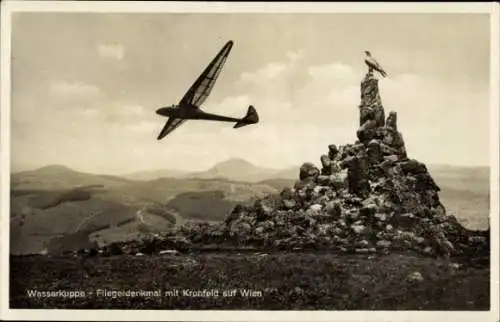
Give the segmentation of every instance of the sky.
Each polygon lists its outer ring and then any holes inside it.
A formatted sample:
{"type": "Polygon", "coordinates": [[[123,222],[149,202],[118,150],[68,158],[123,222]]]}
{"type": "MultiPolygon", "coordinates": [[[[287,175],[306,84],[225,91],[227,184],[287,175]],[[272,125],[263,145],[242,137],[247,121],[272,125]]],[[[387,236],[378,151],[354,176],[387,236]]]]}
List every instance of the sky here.
{"type": "Polygon", "coordinates": [[[15,171],[35,168],[51,164],[62,164],[81,171],[114,174],[157,169],[201,171],[229,158],[241,158],[263,167],[284,168],[310,162],[319,163],[320,156],[328,151],[328,145],[354,143],[359,123],[360,83],[367,69],[363,61],[365,50],[369,50],[390,75],[378,82],[386,115],[391,111],[398,112],[398,127],[404,138],[409,156],[425,163],[473,166],[489,164],[489,16],[481,14],[186,14],[153,13],[121,14],[99,13],[14,13],[12,19],[11,169],[15,171]],[[159,142],[156,138],[167,119],[155,114],[156,109],[177,103],[205,67],[228,40],[234,40],[233,49],[211,94],[202,107],[207,112],[242,117],[251,103],[260,115],[260,123],[235,130],[232,123],[189,121],[159,142]]]}

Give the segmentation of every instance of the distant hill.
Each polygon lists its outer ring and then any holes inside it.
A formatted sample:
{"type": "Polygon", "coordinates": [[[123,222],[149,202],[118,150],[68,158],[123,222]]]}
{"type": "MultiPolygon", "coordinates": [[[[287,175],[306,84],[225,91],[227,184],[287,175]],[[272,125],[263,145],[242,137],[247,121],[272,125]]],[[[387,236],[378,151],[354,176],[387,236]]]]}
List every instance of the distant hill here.
{"type": "Polygon", "coordinates": [[[166,169],[136,172],[122,175],[125,179],[147,181],[164,178],[179,178],[202,179],[213,179],[226,180],[238,182],[249,182],[254,183],[263,181],[269,179],[279,178],[286,179],[294,179],[298,177],[298,170],[300,166],[281,169],[276,169],[257,166],[252,163],[240,158],[233,158],[218,163],[205,171],[189,172],[176,170],[166,169]]]}
{"type": "Polygon", "coordinates": [[[469,228],[480,229],[487,229],[489,221],[488,220],[490,200],[490,171],[489,167],[462,167],[443,165],[428,165],[429,171],[432,176],[441,189],[439,194],[441,202],[444,204],[448,212],[456,215],[463,225],[469,228]]]}
{"type": "Polygon", "coordinates": [[[121,185],[130,181],[122,177],[107,175],[100,175],[92,174],[76,171],[65,166],[59,165],[50,165],[35,170],[12,173],[11,176],[12,187],[18,190],[28,189],[41,190],[55,190],[73,188],[85,186],[96,185],[108,187],[121,185]]]}
{"type": "Polygon", "coordinates": [[[186,177],[189,173],[181,171],[165,169],[161,169],[157,170],[141,171],[122,175],[122,177],[128,179],[132,180],[147,181],[153,180],[161,178],[181,178],[186,177]]]}
{"type": "Polygon", "coordinates": [[[187,176],[191,178],[201,178],[205,179],[214,178],[224,178],[235,181],[250,182],[258,182],[270,177],[271,177],[280,170],[266,168],[257,166],[245,160],[236,158],[234,159],[230,159],[226,161],[218,163],[211,168],[205,171],[192,173],[187,176]]]}
{"type": "Polygon", "coordinates": [[[489,167],[481,166],[483,167],[464,167],[444,165],[429,165],[428,167],[430,173],[435,179],[441,187],[445,187],[451,189],[474,192],[489,193],[490,187],[490,171],[489,167]]]}

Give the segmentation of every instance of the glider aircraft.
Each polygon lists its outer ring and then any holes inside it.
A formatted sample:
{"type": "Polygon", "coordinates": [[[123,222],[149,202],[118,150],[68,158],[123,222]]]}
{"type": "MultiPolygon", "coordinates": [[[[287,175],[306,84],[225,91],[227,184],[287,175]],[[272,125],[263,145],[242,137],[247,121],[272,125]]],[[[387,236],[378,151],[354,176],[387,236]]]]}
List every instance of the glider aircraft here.
{"type": "Polygon", "coordinates": [[[188,120],[205,120],[212,121],[235,122],[233,128],[237,128],[252,124],[258,123],[259,119],[257,112],[252,105],[249,106],[246,115],[242,118],[236,118],[204,112],[200,107],[209,95],[216,81],[233,46],[233,41],[228,41],[193,84],[186,93],[177,105],[173,105],[166,107],[159,108],[156,113],[164,117],[168,117],[167,121],[156,140],[160,140],[183,124],[188,120]]]}

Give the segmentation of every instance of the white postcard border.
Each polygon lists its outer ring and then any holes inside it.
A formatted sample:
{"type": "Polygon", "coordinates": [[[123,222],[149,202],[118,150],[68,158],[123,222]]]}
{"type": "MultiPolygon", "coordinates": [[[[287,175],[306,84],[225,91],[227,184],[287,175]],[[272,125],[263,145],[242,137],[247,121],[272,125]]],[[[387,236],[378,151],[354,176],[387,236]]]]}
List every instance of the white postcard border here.
{"type": "Polygon", "coordinates": [[[214,2],[175,2],[103,1],[97,2],[75,1],[3,1],[1,13],[1,117],[0,164],[1,200],[1,240],[0,247],[2,268],[0,272],[0,318],[8,320],[103,320],[117,321],[124,320],[147,321],[319,321],[440,321],[498,321],[499,275],[499,182],[499,91],[500,87],[499,74],[499,26],[500,20],[498,4],[492,3],[368,3],[316,3],[312,2],[292,3],[276,3],[252,2],[242,3],[214,2]],[[467,312],[445,311],[239,311],[233,310],[224,311],[144,310],[41,310],[9,309],[9,281],[10,153],[10,46],[11,27],[10,22],[11,12],[112,12],[131,13],[135,12],[220,13],[422,13],[483,13],[491,15],[490,98],[490,189],[491,257],[491,306],[490,311],[467,312]]]}

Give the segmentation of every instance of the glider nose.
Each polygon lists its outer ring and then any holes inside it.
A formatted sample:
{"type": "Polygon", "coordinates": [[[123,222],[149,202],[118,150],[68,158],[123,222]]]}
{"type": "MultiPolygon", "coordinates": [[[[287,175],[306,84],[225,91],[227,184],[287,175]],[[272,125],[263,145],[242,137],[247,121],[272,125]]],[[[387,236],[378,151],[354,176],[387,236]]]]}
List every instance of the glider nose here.
{"type": "Polygon", "coordinates": [[[170,117],[174,115],[176,111],[176,106],[174,105],[166,107],[162,107],[156,110],[156,114],[167,117],[170,117]]]}
{"type": "Polygon", "coordinates": [[[165,107],[161,107],[163,108],[160,108],[156,110],[156,114],[163,116],[168,116],[166,115],[167,113],[167,108],[165,107]]]}

